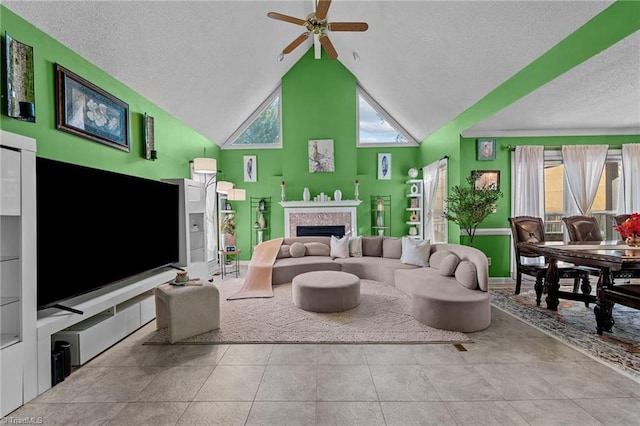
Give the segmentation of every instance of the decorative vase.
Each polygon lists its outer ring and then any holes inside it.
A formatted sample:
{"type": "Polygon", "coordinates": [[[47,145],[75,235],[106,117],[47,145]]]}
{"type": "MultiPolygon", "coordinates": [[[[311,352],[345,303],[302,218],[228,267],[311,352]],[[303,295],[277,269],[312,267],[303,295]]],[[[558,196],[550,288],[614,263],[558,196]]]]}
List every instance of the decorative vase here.
{"type": "Polygon", "coordinates": [[[625,243],[631,247],[640,247],[640,236],[630,236],[625,239],[625,243]]]}
{"type": "Polygon", "coordinates": [[[342,197],[342,193],[341,190],[338,189],[334,191],[334,200],[337,201],[341,201],[342,197]]]}
{"type": "Polygon", "coordinates": [[[261,212],[266,210],[266,200],[264,199],[260,199],[259,202],[259,209],[261,212]]]}
{"type": "Polygon", "coordinates": [[[416,183],[412,184],[410,191],[411,191],[411,194],[418,194],[419,189],[417,185],[415,184],[416,183]]]}
{"type": "Polygon", "coordinates": [[[257,240],[258,244],[262,243],[263,241],[263,229],[262,231],[261,229],[257,231],[257,240]]]}
{"type": "Polygon", "coordinates": [[[416,236],[418,233],[417,228],[413,226],[409,228],[409,235],[414,236],[416,236]]]}
{"type": "Polygon", "coordinates": [[[266,226],[266,221],[264,216],[262,212],[260,212],[259,219],[258,218],[259,229],[264,229],[266,226]]]}
{"type": "Polygon", "coordinates": [[[379,212],[376,219],[376,226],[379,227],[383,227],[384,225],[384,217],[382,213],[380,212],[379,212]]]}
{"type": "Polygon", "coordinates": [[[236,245],[236,238],[235,234],[230,234],[227,233],[223,234],[223,241],[224,245],[223,249],[226,250],[228,246],[229,247],[235,247],[236,245]]]}
{"type": "Polygon", "coordinates": [[[305,187],[303,193],[303,201],[307,202],[310,201],[310,192],[308,187],[305,187]]]}

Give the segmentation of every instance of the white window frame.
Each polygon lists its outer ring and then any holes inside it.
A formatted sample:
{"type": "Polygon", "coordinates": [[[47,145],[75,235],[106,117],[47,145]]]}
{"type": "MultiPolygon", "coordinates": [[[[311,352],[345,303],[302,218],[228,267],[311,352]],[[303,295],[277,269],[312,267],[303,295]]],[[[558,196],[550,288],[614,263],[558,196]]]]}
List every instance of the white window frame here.
{"type": "Polygon", "coordinates": [[[281,149],[283,137],[282,134],[282,104],[283,100],[281,94],[281,86],[279,85],[258,107],[222,145],[221,149],[281,149]],[[247,128],[251,126],[260,115],[273,101],[277,97],[279,97],[278,113],[279,127],[279,140],[277,144],[266,144],[262,143],[250,144],[242,144],[234,145],[234,143],[243,133],[247,128]]]}
{"type": "Polygon", "coordinates": [[[419,142],[384,109],[381,105],[366,92],[358,82],[357,87],[356,106],[356,129],[357,147],[364,148],[402,147],[414,147],[419,145],[419,142]],[[406,139],[406,142],[371,143],[360,143],[360,122],[359,99],[361,95],[376,112],[382,116],[390,125],[406,139]]]}

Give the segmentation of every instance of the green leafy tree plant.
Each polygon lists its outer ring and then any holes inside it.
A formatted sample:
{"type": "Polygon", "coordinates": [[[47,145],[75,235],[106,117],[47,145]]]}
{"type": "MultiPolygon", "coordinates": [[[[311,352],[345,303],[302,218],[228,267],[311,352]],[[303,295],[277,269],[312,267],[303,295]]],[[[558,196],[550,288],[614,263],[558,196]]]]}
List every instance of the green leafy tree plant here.
{"type": "Polygon", "coordinates": [[[452,221],[465,231],[469,237],[469,244],[473,247],[473,242],[477,227],[488,215],[495,211],[496,203],[503,195],[495,183],[484,186],[475,185],[481,173],[475,172],[466,179],[468,185],[464,186],[460,185],[453,187],[447,200],[447,209],[444,214],[447,220],[452,221]]]}

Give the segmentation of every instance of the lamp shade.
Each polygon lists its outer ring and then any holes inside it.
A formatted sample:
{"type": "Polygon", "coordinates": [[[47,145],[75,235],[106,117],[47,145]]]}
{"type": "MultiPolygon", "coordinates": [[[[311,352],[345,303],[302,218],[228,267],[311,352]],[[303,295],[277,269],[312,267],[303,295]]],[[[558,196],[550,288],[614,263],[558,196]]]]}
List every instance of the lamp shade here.
{"type": "Polygon", "coordinates": [[[246,198],[246,191],[243,189],[233,188],[228,191],[227,199],[233,201],[244,201],[246,198]]]}
{"type": "Polygon", "coordinates": [[[195,158],[193,161],[193,169],[194,173],[207,173],[211,174],[213,173],[217,173],[217,160],[214,158],[207,158],[201,157],[203,158],[195,158]]]}
{"type": "Polygon", "coordinates": [[[216,192],[224,194],[228,193],[229,190],[233,189],[234,185],[233,183],[226,181],[218,181],[216,185],[216,192]]]}

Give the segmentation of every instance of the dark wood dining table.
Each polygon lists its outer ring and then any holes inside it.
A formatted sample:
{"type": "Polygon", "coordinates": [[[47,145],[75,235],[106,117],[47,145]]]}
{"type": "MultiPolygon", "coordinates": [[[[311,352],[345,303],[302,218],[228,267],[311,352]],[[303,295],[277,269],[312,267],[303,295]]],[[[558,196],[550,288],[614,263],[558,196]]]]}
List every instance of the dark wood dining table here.
{"type": "Polygon", "coordinates": [[[615,303],[634,308],[640,310],[640,284],[628,283],[625,279],[640,278],[640,248],[631,247],[620,241],[604,241],[600,242],[586,242],[562,244],[555,242],[536,243],[532,242],[518,243],[519,248],[534,255],[544,256],[549,264],[543,290],[548,294],[545,299],[548,309],[557,310],[560,298],[595,303],[594,311],[596,323],[596,332],[601,335],[605,331],[610,332],[614,323],[612,312],[615,303]],[[587,268],[599,268],[597,288],[595,294],[585,294],[569,292],[560,290],[559,277],[557,266],[558,261],[570,263],[587,268]],[[611,275],[615,272],[616,283],[611,275]]]}

